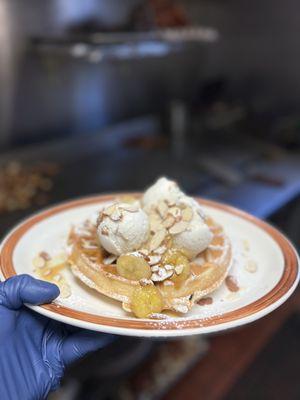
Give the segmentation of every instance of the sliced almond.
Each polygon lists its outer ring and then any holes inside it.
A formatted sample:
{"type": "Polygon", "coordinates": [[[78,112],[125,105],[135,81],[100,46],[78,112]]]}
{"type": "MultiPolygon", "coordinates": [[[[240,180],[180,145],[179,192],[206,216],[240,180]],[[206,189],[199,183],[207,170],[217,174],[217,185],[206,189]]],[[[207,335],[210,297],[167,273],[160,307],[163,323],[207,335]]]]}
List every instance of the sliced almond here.
{"type": "Polygon", "coordinates": [[[53,279],[54,282],[58,282],[62,280],[63,279],[61,275],[59,274],[58,274],[54,276],[53,279]]]}
{"type": "Polygon", "coordinates": [[[61,253],[54,257],[46,263],[47,268],[62,268],[65,266],[66,266],[68,259],[67,255],[65,253],[61,253]]]}
{"type": "Polygon", "coordinates": [[[159,266],[158,265],[155,265],[151,266],[151,271],[153,272],[157,272],[159,270],[159,266]]]}
{"type": "Polygon", "coordinates": [[[109,256],[103,259],[103,263],[106,265],[110,265],[111,264],[115,261],[116,261],[117,257],[118,256],[112,255],[109,256]]]}
{"type": "Polygon", "coordinates": [[[39,253],[39,256],[45,260],[45,261],[49,261],[51,258],[49,254],[47,252],[43,251],[39,253]]]}
{"type": "Polygon", "coordinates": [[[182,313],[186,313],[190,310],[189,309],[187,305],[179,304],[178,305],[174,305],[174,309],[178,312],[182,313]]]}
{"type": "Polygon", "coordinates": [[[243,242],[243,246],[245,251],[248,252],[250,248],[248,240],[244,239],[243,242]]]}
{"type": "Polygon", "coordinates": [[[158,214],[156,213],[151,213],[149,216],[150,230],[154,232],[158,232],[157,231],[162,229],[162,222],[158,214]]]}
{"type": "Polygon", "coordinates": [[[109,216],[115,212],[116,208],[116,204],[112,204],[112,205],[106,208],[102,211],[104,215],[108,215],[109,216]]]}
{"type": "Polygon", "coordinates": [[[151,278],[153,282],[159,282],[163,281],[167,279],[173,275],[173,271],[167,271],[163,268],[160,268],[158,272],[152,274],[151,278]]]}
{"type": "Polygon", "coordinates": [[[166,219],[163,222],[163,226],[167,229],[173,226],[175,222],[176,221],[174,216],[172,215],[168,215],[166,219]]]}
{"type": "Polygon", "coordinates": [[[152,281],[155,282],[163,281],[163,279],[157,274],[159,273],[154,272],[156,273],[152,273],[151,278],[152,281]]]}
{"type": "Polygon", "coordinates": [[[101,225],[100,224],[103,220],[105,215],[104,214],[102,211],[100,211],[97,218],[96,225],[97,226],[101,225]]]}
{"type": "Polygon", "coordinates": [[[131,212],[137,212],[138,210],[139,209],[137,204],[123,204],[119,206],[121,207],[120,208],[126,211],[131,212]]]}
{"type": "Polygon", "coordinates": [[[169,233],[174,235],[177,234],[184,232],[187,228],[189,224],[190,223],[183,221],[181,221],[176,223],[169,229],[169,233]]]}
{"type": "Polygon", "coordinates": [[[104,227],[101,228],[101,234],[105,236],[109,236],[109,232],[108,228],[104,226],[104,227]]]}
{"type": "Polygon", "coordinates": [[[183,265],[179,265],[175,267],[175,273],[178,275],[180,275],[183,271],[184,268],[183,265]]]}
{"type": "Polygon", "coordinates": [[[248,260],[248,261],[245,266],[245,268],[248,272],[253,273],[255,273],[257,270],[257,263],[253,260],[248,260]]]}
{"type": "Polygon", "coordinates": [[[179,217],[181,217],[181,209],[178,207],[171,207],[170,209],[169,207],[168,213],[172,215],[175,219],[179,217]]]}
{"type": "Polygon", "coordinates": [[[165,218],[166,215],[168,211],[168,207],[166,203],[164,201],[160,201],[157,206],[157,210],[159,214],[162,217],[160,218],[165,218]]]}
{"type": "Polygon", "coordinates": [[[173,246],[173,240],[171,236],[169,234],[166,238],[165,243],[165,247],[166,245],[167,249],[171,249],[173,246]]]}
{"type": "Polygon", "coordinates": [[[43,257],[39,256],[38,256],[33,259],[33,266],[36,268],[41,268],[45,267],[46,263],[46,261],[43,257]]]}
{"type": "Polygon", "coordinates": [[[152,251],[159,247],[165,238],[166,236],[166,232],[165,230],[161,230],[157,232],[156,232],[153,236],[150,242],[150,251],[152,251]]]}
{"type": "Polygon", "coordinates": [[[167,205],[168,207],[172,207],[176,205],[176,202],[168,199],[164,199],[164,201],[167,205]]]}
{"type": "Polygon", "coordinates": [[[141,286],[144,286],[153,285],[153,283],[150,279],[146,279],[144,278],[145,279],[141,279],[139,282],[141,286]]]}
{"type": "Polygon", "coordinates": [[[121,202],[130,204],[136,202],[137,200],[134,196],[130,195],[124,195],[120,197],[120,200],[121,202]]]}
{"type": "Polygon", "coordinates": [[[149,259],[149,264],[152,265],[158,264],[161,260],[161,256],[159,255],[152,255],[154,256],[150,256],[149,259]]]}
{"type": "Polygon", "coordinates": [[[163,282],[164,286],[174,286],[174,282],[170,280],[166,280],[163,282]]]}
{"type": "Polygon", "coordinates": [[[118,209],[116,209],[113,213],[109,215],[110,219],[114,221],[118,221],[121,220],[122,216],[122,212],[118,209]]]}
{"type": "Polygon", "coordinates": [[[154,250],[154,253],[157,254],[161,255],[165,253],[167,249],[167,247],[163,245],[164,246],[161,246],[154,250]]]}
{"type": "Polygon", "coordinates": [[[192,220],[193,214],[193,210],[189,207],[187,207],[182,210],[182,220],[186,222],[190,222],[192,220]]]}
{"type": "Polygon", "coordinates": [[[60,297],[65,298],[66,298],[70,297],[72,293],[71,294],[71,289],[68,283],[63,279],[62,280],[58,282],[58,284],[60,291],[60,297]]]}
{"type": "Polygon", "coordinates": [[[167,264],[163,267],[168,271],[174,270],[174,266],[170,264],[167,264]]]}
{"type": "Polygon", "coordinates": [[[95,244],[96,243],[90,240],[82,239],[81,242],[82,247],[86,249],[98,249],[98,246],[95,244]]]}
{"type": "Polygon", "coordinates": [[[149,251],[146,249],[140,249],[139,251],[142,255],[147,256],[149,255],[149,251]]]}
{"type": "Polygon", "coordinates": [[[42,275],[47,277],[47,276],[51,275],[52,272],[50,268],[48,268],[44,270],[42,274],[42,275]]]}

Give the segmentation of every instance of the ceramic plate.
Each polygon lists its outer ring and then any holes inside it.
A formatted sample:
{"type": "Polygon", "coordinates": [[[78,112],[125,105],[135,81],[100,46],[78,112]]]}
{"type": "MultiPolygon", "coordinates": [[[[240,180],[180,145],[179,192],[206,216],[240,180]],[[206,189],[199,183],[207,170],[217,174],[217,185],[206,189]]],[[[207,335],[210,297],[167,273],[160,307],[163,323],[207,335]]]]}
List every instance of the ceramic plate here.
{"type": "MultiPolygon", "coordinates": [[[[72,290],[71,296],[65,299],[59,298],[52,304],[30,307],[37,312],[62,322],[92,330],[124,335],[155,337],[166,337],[208,333],[220,331],[243,325],[258,319],[269,313],[286,301],[296,288],[299,278],[299,260],[292,244],[277,230],[263,221],[241,211],[226,205],[203,199],[197,199],[208,214],[223,226],[232,243],[233,253],[233,263],[230,273],[236,278],[239,288],[238,292],[231,292],[224,284],[211,295],[213,302],[208,305],[197,305],[186,315],[161,321],[134,318],[122,310],[121,304],[102,295],[86,287],[68,271],[64,272],[72,290]]],[[[34,215],[20,224],[6,236],[2,244],[0,256],[1,264],[1,272],[4,278],[23,273],[34,275],[32,263],[34,256],[43,250],[54,256],[62,250],[71,225],[80,223],[87,218],[93,218],[100,208],[114,199],[115,195],[107,195],[86,198],[64,203],[34,215]]]]}

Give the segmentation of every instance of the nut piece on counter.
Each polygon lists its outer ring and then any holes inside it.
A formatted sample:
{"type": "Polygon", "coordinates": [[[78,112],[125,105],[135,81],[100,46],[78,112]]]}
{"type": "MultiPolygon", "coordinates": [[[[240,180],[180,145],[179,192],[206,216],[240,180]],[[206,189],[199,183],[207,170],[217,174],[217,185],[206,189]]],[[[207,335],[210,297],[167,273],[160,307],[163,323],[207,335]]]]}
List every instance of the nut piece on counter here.
{"type": "Polygon", "coordinates": [[[12,161],[0,167],[0,214],[3,213],[26,209],[34,205],[42,205],[47,203],[49,198],[48,194],[51,190],[53,186],[53,177],[58,174],[59,168],[57,164],[49,163],[40,163],[33,165],[26,165],[15,161],[12,161]]]}

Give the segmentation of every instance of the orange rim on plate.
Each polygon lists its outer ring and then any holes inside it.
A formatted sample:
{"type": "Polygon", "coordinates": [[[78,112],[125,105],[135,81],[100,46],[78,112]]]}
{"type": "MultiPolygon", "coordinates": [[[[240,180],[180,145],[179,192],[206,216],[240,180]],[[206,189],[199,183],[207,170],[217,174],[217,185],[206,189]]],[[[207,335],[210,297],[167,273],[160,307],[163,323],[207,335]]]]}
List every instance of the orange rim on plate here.
{"type": "MultiPolygon", "coordinates": [[[[160,329],[166,330],[198,328],[212,326],[229,322],[247,317],[260,311],[273,304],[285,295],[291,288],[297,279],[299,266],[296,253],[290,242],[276,229],[268,224],[249,214],[227,205],[209,200],[197,198],[200,203],[207,206],[224,211],[231,214],[242,218],[257,226],[271,236],[281,249],[284,259],[284,269],[280,280],[272,290],[262,297],[254,302],[233,311],[227,312],[223,314],[206,318],[198,318],[190,319],[182,318],[166,320],[161,321],[118,318],[114,317],[101,316],[71,309],[54,303],[41,306],[42,308],[63,316],[96,324],[122,328],[147,330],[160,329]]],[[[16,246],[19,241],[26,232],[36,224],[60,212],[74,208],[109,201],[116,197],[120,194],[95,196],[67,202],[53,207],[33,216],[22,223],[7,237],[2,247],[0,255],[0,269],[5,279],[17,275],[13,263],[13,253],[16,246]]],[[[140,194],[134,193],[133,195],[139,196],[140,194]]]]}

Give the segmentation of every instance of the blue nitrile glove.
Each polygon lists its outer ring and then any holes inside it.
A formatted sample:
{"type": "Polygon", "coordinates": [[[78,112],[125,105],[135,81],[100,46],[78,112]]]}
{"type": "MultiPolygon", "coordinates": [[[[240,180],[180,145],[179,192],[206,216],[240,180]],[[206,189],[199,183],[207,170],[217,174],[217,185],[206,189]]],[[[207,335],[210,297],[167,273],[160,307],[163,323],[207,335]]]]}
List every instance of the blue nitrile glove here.
{"type": "Polygon", "coordinates": [[[0,400],[38,400],[46,398],[47,394],[58,387],[66,365],[78,359],[87,353],[100,348],[112,341],[112,336],[81,330],[70,332],[66,325],[53,321],[34,312],[23,306],[24,302],[35,305],[50,302],[60,294],[57,285],[35,279],[27,275],[21,275],[9,279],[0,285],[0,400]]]}

